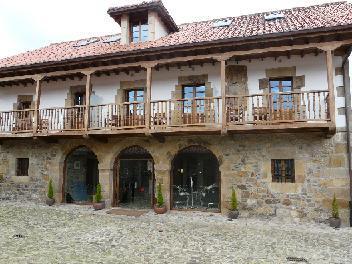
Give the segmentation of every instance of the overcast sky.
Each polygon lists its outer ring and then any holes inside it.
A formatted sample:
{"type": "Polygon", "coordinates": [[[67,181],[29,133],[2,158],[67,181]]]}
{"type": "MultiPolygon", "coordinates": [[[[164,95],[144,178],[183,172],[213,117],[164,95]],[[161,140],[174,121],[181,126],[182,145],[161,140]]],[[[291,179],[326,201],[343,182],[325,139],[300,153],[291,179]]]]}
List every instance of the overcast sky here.
{"type": "MultiPolygon", "coordinates": [[[[141,2],[134,0],[64,0],[0,0],[0,58],[10,56],[22,52],[42,47],[52,43],[89,37],[116,33],[120,31],[119,25],[108,16],[106,12],[109,7],[141,2]]],[[[177,24],[188,22],[205,20],[222,17],[235,16],[265,11],[318,4],[333,1],[325,0],[291,0],[287,1],[271,0],[244,0],[240,1],[236,0],[163,0],[164,4],[172,16],[177,24]]]]}

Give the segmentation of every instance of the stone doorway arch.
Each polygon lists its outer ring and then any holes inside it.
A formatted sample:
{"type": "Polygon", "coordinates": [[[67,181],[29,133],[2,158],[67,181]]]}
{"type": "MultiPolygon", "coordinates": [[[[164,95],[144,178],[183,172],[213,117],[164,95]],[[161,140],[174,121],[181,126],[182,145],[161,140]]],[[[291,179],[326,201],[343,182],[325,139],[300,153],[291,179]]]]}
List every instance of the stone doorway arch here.
{"type": "Polygon", "coordinates": [[[154,166],[154,161],[150,153],[145,148],[138,146],[131,146],[122,150],[116,158],[114,163],[113,174],[113,201],[111,205],[134,209],[138,209],[151,208],[154,203],[154,191],[155,187],[154,166]]]}
{"type": "Polygon", "coordinates": [[[171,209],[185,209],[208,210],[212,210],[219,211],[221,207],[220,200],[221,191],[220,186],[220,173],[218,160],[214,153],[205,147],[198,145],[193,145],[182,149],[176,154],[172,161],[170,180],[171,209]]]}
{"type": "Polygon", "coordinates": [[[62,192],[63,202],[70,203],[89,203],[93,201],[93,196],[95,193],[97,184],[99,183],[99,178],[98,161],[97,157],[92,150],[85,146],[79,146],[71,151],[65,158],[64,167],[64,175],[63,179],[62,192]]]}

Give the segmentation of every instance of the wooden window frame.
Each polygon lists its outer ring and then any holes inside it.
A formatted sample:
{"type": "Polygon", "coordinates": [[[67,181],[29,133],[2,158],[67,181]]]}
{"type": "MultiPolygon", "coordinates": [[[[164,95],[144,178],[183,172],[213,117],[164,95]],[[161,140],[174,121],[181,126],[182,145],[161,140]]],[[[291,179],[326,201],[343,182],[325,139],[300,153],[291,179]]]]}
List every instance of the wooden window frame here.
{"type": "Polygon", "coordinates": [[[149,39],[145,40],[142,40],[142,26],[147,26],[148,29],[147,34],[148,32],[148,36],[147,39],[149,36],[149,30],[148,19],[144,19],[140,18],[142,19],[138,19],[132,20],[130,22],[130,42],[133,43],[138,43],[147,41],[149,39]],[[138,33],[139,31],[138,41],[134,42],[134,38],[133,35],[134,31],[133,30],[134,26],[137,26],[139,29],[138,33]]]}
{"type": "Polygon", "coordinates": [[[29,176],[29,158],[17,158],[16,161],[16,176],[29,176]]]}
{"type": "Polygon", "coordinates": [[[197,87],[199,87],[203,86],[204,88],[204,99],[206,96],[205,97],[206,89],[206,84],[204,83],[193,83],[191,84],[186,84],[182,85],[182,100],[183,98],[182,105],[182,111],[184,118],[184,122],[188,124],[189,123],[197,123],[202,120],[205,119],[205,107],[204,103],[205,101],[203,99],[203,111],[198,112],[197,109],[198,105],[197,104],[198,101],[192,99],[201,99],[200,97],[196,97],[197,91],[197,87]],[[190,98],[185,98],[185,88],[188,87],[192,87],[193,92],[193,96],[190,98]],[[186,101],[183,100],[185,99],[191,99],[191,103],[192,104],[186,107],[186,101]],[[190,107],[191,108],[191,112],[185,111],[185,109],[190,107]]]}
{"type": "Polygon", "coordinates": [[[272,159],[271,162],[271,168],[272,178],[272,182],[285,183],[295,183],[295,160],[293,159],[272,159]],[[275,165],[276,161],[279,161],[280,165],[280,168],[279,170],[280,172],[278,176],[275,172],[275,165]],[[292,166],[289,170],[291,173],[291,175],[287,174],[286,165],[287,167],[287,162],[290,162],[291,167],[292,166]]]}

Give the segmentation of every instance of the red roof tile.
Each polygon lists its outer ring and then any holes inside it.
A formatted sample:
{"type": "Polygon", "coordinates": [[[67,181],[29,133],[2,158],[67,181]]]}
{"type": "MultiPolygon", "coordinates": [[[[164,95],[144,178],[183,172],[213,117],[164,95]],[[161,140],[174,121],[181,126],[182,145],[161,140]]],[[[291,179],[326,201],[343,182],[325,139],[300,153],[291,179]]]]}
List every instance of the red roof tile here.
{"type": "Polygon", "coordinates": [[[284,14],[284,18],[271,21],[266,21],[264,17],[271,12],[253,14],[230,18],[232,21],[229,26],[219,27],[213,27],[214,22],[222,19],[191,23],[179,25],[179,31],[170,34],[157,40],[134,44],[126,45],[122,45],[117,42],[107,43],[101,41],[107,37],[99,37],[99,41],[93,43],[85,46],[76,47],[77,41],[57,43],[38,49],[13,56],[8,58],[0,59],[0,70],[6,68],[14,66],[25,66],[36,64],[51,62],[57,62],[87,57],[111,54],[119,54],[125,52],[143,50],[147,50],[151,48],[172,47],[187,44],[192,44],[212,41],[230,39],[234,40],[258,36],[264,36],[269,34],[295,32],[348,25],[352,25],[352,5],[346,2],[337,2],[327,4],[282,10],[277,12],[284,14]]]}

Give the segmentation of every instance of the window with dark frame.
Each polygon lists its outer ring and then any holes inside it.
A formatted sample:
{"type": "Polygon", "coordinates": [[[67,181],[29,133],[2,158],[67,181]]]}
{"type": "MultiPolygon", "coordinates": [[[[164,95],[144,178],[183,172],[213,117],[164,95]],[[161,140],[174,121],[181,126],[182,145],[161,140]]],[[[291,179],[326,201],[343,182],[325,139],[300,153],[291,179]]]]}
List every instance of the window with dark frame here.
{"type": "Polygon", "coordinates": [[[17,158],[16,161],[16,176],[28,176],[29,164],[29,159],[27,158],[17,158]]]}
{"type": "Polygon", "coordinates": [[[272,104],[274,110],[285,109],[285,110],[294,108],[293,107],[293,98],[292,94],[286,94],[292,92],[293,81],[292,77],[285,77],[281,78],[272,78],[269,80],[270,92],[272,95],[272,104]]]}
{"type": "Polygon", "coordinates": [[[295,180],[294,159],[273,159],[271,160],[272,180],[274,182],[288,182],[293,183],[296,181],[295,180]]]}
{"type": "Polygon", "coordinates": [[[144,42],[148,40],[148,28],[149,28],[147,19],[140,19],[142,20],[137,20],[131,21],[131,42],[136,43],[140,42],[144,42]]]}
{"type": "MultiPolygon", "coordinates": [[[[203,84],[199,84],[197,85],[185,85],[183,86],[182,95],[182,99],[203,98],[205,98],[205,85],[203,84]]],[[[192,113],[192,111],[196,108],[198,113],[200,112],[204,112],[204,99],[203,102],[197,102],[197,106],[196,104],[195,106],[192,100],[185,100],[183,106],[183,112],[186,113],[192,113]]]]}

